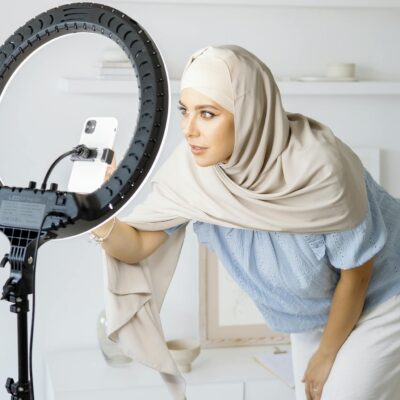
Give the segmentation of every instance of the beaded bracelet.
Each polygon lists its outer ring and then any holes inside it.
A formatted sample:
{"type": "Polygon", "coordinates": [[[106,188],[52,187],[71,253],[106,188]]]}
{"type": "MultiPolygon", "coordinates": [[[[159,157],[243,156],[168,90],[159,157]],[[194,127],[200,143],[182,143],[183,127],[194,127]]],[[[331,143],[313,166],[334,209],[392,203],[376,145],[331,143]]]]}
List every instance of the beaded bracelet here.
{"type": "Polygon", "coordinates": [[[96,242],[96,243],[100,243],[104,241],[109,237],[113,230],[115,226],[116,222],[116,218],[114,216],[113,221],[113,223],[108,233],[102,237],[96,235],[92,233],[90,235],[92,240],[96,242]]]}

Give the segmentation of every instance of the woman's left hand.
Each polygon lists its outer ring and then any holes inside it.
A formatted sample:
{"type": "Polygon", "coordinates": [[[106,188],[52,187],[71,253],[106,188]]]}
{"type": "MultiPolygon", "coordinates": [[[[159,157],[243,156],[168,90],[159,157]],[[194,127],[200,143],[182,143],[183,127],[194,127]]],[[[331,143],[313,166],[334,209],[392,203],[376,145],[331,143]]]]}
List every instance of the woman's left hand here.
{"type": "Polygon", "coordinates": [[[305,388],[307,400],[320,400],[321,398],[323,387],[328,377],[334,362],[336,356],[328,355],[321,352],[317,350],[310,359],[308,363],[307,367],[302,380],[305,384],[305,388]]]}

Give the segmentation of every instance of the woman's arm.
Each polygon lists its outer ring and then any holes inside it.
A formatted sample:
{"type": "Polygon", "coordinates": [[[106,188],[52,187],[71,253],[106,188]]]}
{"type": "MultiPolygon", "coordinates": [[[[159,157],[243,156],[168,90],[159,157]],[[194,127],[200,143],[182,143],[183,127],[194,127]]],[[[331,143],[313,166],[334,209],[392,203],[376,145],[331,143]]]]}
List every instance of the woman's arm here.
{"type": "Polygon", "coordinates": [[[338,351],[353,329],[360,317],[365,300],[366,293],[372,273],[373,265],[373,258],[361,266],[341,271],[341,276],[335,290],[328,318],[318,349],[309,360],[302,382],[305,382],[305,388],[307,400],[320,400],[322,395],[323,387],[328,377],[338,351]]]}
{"type": "Polygon", "coordinates": [[[101,244],[106,253],[115,258],[123,262],[130,264],[135,264],[139,262],[150,255],[168,239],[168,234],[163,231],[145,231],[139,230],[117,219],[113,228],[113,220],[108,221],[92,231],[94,234],[101,237],[107,234],[112,228],[110,235],[101,244]]]}
{"type": "Polygon", "coordinates": [[[359,319],[363,308],[366,293],[372,273],[373,267],[373,258],[359,267],[341,270],[341,276],[335,290],[328,318],[320,343],[318,351],[326,355],[335,356],[359,319]]]}
{"type": "MultiPolygon", "coordinates": [[[[109,236],[101,244],[107,254],[119,260],[128,264],[135,264],[146,258],[150,255],[167,240],[168,234],[163,231],[141,231],[115,218],[115,226],[111,219],[90,232],[100,237],[109,236]]],[[[116,167],[116,157],[114,152],[112,163],[108,166],[104,180],[105,181],[109,180],[116,167]]]]}

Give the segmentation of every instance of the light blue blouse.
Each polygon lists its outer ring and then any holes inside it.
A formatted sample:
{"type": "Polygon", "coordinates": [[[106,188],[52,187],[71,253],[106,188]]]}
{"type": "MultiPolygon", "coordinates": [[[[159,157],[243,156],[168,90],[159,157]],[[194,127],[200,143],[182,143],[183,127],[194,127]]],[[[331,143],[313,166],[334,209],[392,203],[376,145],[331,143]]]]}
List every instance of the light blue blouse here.
{"type": "MultiPolygon", "coordinates": [[[[374,306],[400,292],[400,200],[392,196],[374,180],[368,171],[364,168],[369,208],[365,219],[353,229],[338,232],[322,233],[296,233],[230,228],[198,221],[194,222],[193,227],[200,243],[204,244],[217,255],[221,263],[237,283],[250,297],[260,311],[269,327],[275,331],[293,333],[323,327],[327,320],[333,294],[339,279],[341,270],[360,266],[376,255],[373,272],[367,292],[363,311],[368,311],[374,306]]],[[[169,235],[180,225],[165,230],[169,235]]]]}

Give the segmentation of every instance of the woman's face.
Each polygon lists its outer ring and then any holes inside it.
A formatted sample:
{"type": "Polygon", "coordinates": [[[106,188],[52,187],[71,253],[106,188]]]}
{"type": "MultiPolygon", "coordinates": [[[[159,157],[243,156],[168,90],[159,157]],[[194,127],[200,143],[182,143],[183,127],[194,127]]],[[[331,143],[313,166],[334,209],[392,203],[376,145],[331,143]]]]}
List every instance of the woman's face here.
{"type": "Polygon", "coordinates": [[[179,109],[182,115],[181,122],[181,127],[184,135],[189,145],[205,147],[205,149],[197,153],[190,148],[195,161],[200,166],[204,167],[216,164],[220,162],[226,163],[233,152],[234,142],[234,119],[233,114],[208,97],[191,88],[184,88],[180,94],[179,109]]]}

